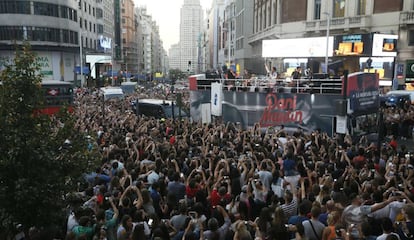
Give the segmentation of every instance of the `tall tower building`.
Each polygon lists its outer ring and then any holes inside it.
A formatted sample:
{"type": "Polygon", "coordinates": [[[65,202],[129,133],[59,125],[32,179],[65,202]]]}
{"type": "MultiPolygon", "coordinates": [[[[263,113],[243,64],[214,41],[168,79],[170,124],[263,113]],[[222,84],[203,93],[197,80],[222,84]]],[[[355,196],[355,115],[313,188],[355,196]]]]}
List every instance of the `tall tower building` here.
{"type": "Polygon", "coordinates": [[[122,53],[123,57],[122,66],[122,71],[126,72],[128,76],[130,73],[134,74],[138,73],[138,62],[137,55],[138,47],[137,43],[136,34],[137,26],[135,20],[135,12],[134,8],[135,8],[133,0],[124,0],[121,4],[121,15],[122,37],[122,53]]]}
{"type": "Polygon", "coordinates": [[[180,32],[180,69],[183,71],[195,72],[198,68],[198,64],[200,64],[198,54],[198,47],[199,37],[203,30],[203,12],[202,8],[200,4],[200,0],[184,0],[184,3],[181,9],[180,32]]]}

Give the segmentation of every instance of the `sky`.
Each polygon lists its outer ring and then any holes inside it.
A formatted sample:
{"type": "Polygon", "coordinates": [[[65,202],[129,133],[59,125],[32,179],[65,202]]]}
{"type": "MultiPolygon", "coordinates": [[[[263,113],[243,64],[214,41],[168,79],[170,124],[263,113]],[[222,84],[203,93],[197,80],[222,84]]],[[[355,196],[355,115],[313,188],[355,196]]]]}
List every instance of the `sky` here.
{"type": "MultiPolygon", "coordinates": [[[[164,47],[167,53],[171,45],[178,43],[179,39],[180,10],[185,0],[134,0],[135,5],[136,7],[147,6],[147,13],[152,16],[152,19],[155,20],[160,30],[160,36],[163,42],[164,47]]],[[[210,8],[213,0],[199,0],[204,10],[210,8]]]]}

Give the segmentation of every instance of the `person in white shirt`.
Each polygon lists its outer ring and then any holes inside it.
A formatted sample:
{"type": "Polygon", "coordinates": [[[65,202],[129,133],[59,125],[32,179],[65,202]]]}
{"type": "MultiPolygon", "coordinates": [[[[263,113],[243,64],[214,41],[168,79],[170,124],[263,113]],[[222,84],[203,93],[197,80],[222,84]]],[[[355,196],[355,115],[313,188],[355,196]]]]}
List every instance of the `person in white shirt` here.
{"type": "Polygon", "coordinates": [[[391,220],[388,218],[386,217],[381,219],[381,227],[383,231],[383,234],[377,237],[377,240],[386,240],[389,235],[393,235],[400,239],[398,235],[398,234],[393,232],[394,230],[393,224],[391,220]]]}

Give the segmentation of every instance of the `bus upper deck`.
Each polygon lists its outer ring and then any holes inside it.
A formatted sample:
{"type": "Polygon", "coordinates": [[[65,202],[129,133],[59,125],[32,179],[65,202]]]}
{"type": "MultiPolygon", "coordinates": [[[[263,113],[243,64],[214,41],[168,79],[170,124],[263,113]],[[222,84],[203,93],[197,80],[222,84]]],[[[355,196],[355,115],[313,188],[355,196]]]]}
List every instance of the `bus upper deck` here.
{"type": "Polygon", "coordinates": [[[249,79],[225,79],[215,78],[211,79],[203,78],[203,75],[189,76],[190,90],[206,90],[211,89],[211,84],[215,82],[222,83],[223,85],[223,90],[228,91],[262,92],[277,92],[284,93],[282,92],[291,93],[298,92],[302,93],[341,94],[342,90],[342,79],[338,78],[317,78],[308,79],[310,78],[292,79],[288,78],[284,79],[276,79],[268,77],[253,77],[249,79]]]}

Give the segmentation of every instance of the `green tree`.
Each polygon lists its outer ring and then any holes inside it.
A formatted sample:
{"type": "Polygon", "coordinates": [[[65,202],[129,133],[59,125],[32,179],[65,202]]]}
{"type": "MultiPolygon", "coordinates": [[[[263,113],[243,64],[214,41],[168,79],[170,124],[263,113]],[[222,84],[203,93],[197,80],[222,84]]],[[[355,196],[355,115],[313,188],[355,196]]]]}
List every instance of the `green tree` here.
{"type": "Polygon", "coordinates": [[[62,231],[66,217],[64,211],[66,206],[65,194],[75,188],[77,181],[85,171],[96,166],[97,155],[87,150],[87,142],[85,136],[74,130],[74,119],[72,115],[63,111],[59,115],[52,117],[34,113],[43,106],[43,94],[41,88],[42,76],[38,74],[40,68],[36,63],[36,56],[31,52],[29,44],[25,44],[21,49],[16,50],[15,57],[12,63],[6,67],[0,76],[2,83],[0,94],[0,207],[0,235],[9,233],[16,223],[21,223],[25,227],[35,226],[49,233],[62,231]],[[70,141],[71,145],[63,145],[66,139],[70,141]]]}

